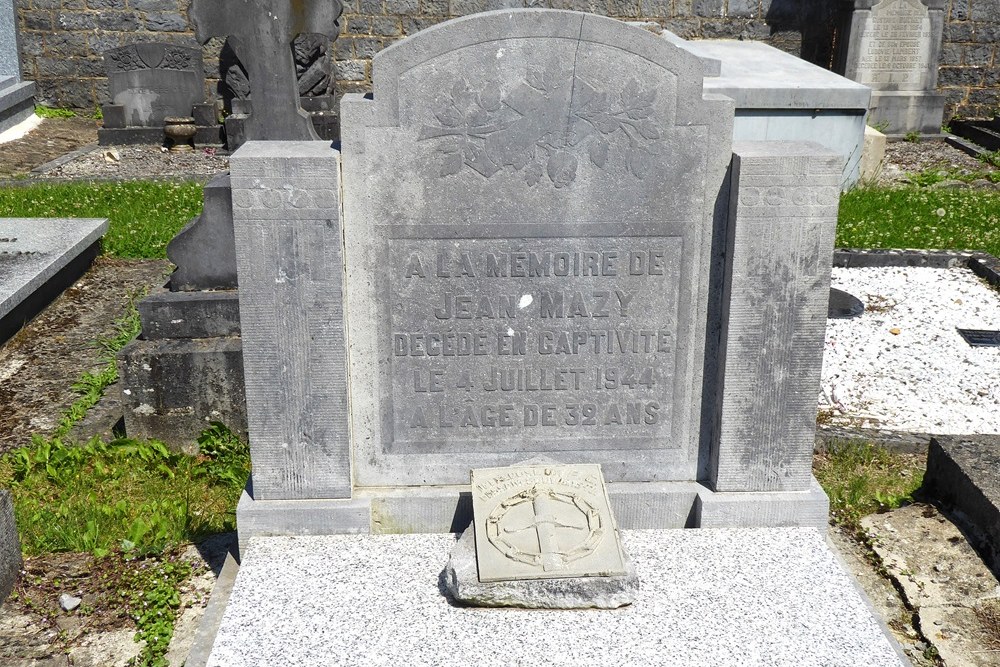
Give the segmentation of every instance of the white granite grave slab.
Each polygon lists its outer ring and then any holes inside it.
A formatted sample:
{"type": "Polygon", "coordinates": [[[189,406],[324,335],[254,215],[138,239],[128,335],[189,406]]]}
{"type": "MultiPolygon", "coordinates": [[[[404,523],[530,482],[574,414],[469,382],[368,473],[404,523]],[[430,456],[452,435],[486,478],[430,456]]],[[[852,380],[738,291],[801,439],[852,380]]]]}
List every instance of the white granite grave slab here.
{"type": "Polygon", "coordinates": [[[104,219],[64,219],[0,218],[0,319],[4,318],[16,307],[95,242],[99,240],[107,230],[108,222],[104,219]]]}
{"type": "Polygon", "coordinates": [[[478,665],[672,665],[838,667],[899,667],[907,664],[818,528],[623,531],[622,538],[641,580],[634,605],[616,610],[519,610],[452,607],[440,591],[439,577],[456,538],[449,534],[399,535],[353,535],[255,538],[250,541],[208,664],[213,667],[260,667],[352,665],[478,665]]]}

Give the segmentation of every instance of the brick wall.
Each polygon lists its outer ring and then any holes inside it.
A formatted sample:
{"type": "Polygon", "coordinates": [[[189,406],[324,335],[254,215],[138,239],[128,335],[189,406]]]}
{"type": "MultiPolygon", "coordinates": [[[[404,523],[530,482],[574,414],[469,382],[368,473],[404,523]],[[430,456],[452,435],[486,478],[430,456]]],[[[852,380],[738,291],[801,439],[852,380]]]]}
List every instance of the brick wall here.
{"type": "MultiPolygon", "coordinates": [[[[547,7],[586,11],[631,21],[653,21],[686,38],[736,38],[760,40],[822,66],[830,67],[838,26],[835,0],[347,0],[341,22],[341,36],[334,45],[339,92],[367,92],[371,85],[371,58],[377,51],[404,37],[449,18],[487,10],[509,7],[547,7]]],[[[19,0],[24,77],[39,84],[39,103],[91,110],[108,99],[101,52],[135,41],[158,41],[196,47],[186,16],[189,0],[19,0]]],[[[992,115],[996,110],[1000,88],[1000,64],[997,60],[997,44],[1000,39],[1000,0],[948,0],[939,85],[949,93],[949,111],[965,115],[992,115]]],[[[214,95],[217,80],[220,39],[205,46],[206,92],[214,95]]]]}

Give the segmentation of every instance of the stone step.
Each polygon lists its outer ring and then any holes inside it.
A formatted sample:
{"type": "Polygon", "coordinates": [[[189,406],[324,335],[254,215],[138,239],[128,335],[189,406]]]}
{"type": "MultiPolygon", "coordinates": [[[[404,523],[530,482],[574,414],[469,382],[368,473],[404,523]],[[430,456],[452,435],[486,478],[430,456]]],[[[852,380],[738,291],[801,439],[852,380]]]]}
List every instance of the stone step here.
{"type": "Polygon", "coordinates": [[[829,545],[822,530],[811,528],[719,529],[622,531],[622,539],[641,581],[634,604],[618,610],[530,610],[465,608],[452,605],[441,593],[439,579],[456,540],[452,534],[356,535],[253,538],[245,555],[207,663],[214,667],[309,665],[549,665],[761,665],[901,667],[908,664],[829,545]]]}
{"type": "Polygon", "coordinates": [[[924,481],[924,489],[932,497],[940,501],[955,514],[956,519],[970,529],[970,541],[980,552],[994,573],[1000,573],[1000,435],[968,435],[964,436],[936,436],[931,439],[928,454],[927,470],[924,481]]]}

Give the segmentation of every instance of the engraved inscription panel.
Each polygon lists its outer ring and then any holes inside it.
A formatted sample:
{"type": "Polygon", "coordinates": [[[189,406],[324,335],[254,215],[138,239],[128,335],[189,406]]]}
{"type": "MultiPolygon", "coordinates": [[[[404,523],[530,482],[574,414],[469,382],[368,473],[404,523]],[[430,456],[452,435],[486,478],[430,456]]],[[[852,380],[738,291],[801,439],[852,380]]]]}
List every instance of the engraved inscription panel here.
{"type": "Polygon", "coordinates": [[[480,581],[621,575],[625,573],[624,561],[600,466],[591,464],[579,465],[557,465],[553,464],[472,470],[472,490],[477,559],[480,581]]]}
{"type": "Polygon", "coordinates": [[[919,90],[925,87],[930,55],[932,38],[931,24],[927,8],[918,0],[883,0],[872,8],[871,16],[862,33],[859,59],[860,82],[878,89],[901,90],[919,90]]]}
{"type": "Polygon", "coordinates": [[[640,449],[671,448],[677,329],[677,309],[682,242],[679,238],[656,236],[611,238],[598,237],[502,238],[391,238],[384,294],[388,306],[386,340],[391,367],[391,407],[384,426],[385,449],[393,453],[494,452],[501,442],[505,451],[615,449],[627,446],[640,449]]]}

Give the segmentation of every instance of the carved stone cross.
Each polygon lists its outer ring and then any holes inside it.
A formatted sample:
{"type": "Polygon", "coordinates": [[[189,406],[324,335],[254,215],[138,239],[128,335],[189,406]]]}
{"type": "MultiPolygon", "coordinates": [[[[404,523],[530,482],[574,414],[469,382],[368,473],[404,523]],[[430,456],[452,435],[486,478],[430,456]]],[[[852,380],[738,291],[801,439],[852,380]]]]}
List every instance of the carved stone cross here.
{"type": "Polygon", "coordinates": [[[192,0],[189,12],[199,42],[203,44],[213,37],[228,37],[233,48],[248,74],[254,111],[246,121],[246,138],[260,140],[319,140],[309,117],[300,107],[293,53],[291,43],[300,33],[319,33],[335,40],[339,31],[338,21],[343,9],[342,0],[192,0]]]}

